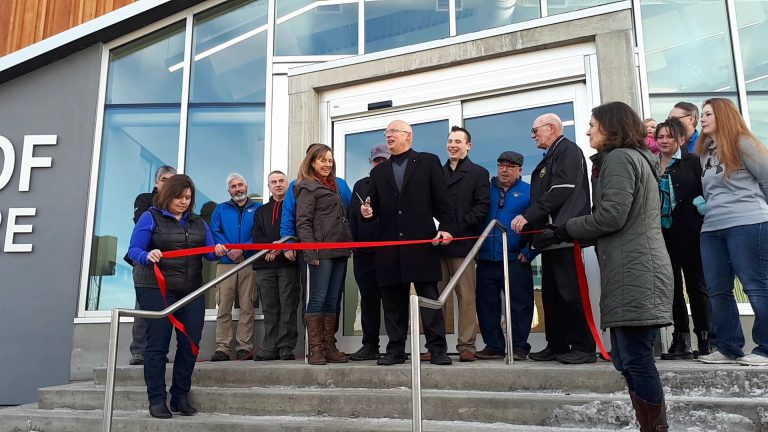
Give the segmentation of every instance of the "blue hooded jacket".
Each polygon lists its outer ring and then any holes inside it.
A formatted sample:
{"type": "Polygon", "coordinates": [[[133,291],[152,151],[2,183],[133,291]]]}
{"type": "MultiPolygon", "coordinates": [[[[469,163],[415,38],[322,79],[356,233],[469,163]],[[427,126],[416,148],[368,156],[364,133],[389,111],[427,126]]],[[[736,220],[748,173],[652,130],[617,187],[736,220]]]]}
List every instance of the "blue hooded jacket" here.
{"type": "MultiPolygon", "coordinates": [[[[503,225],[508,228],[507,233],[508,259],[512,261],[517,260],[521,251],[525,255],[529,262],[534,259],[537,254],[526,247],[521,249],[521,236],[509,229],[511,222],[517,215],[523,214],[530,204],[530,185],[520,179],[504,193],[501,188],[497,177],[493,177],[490,182],[490,210],[488,216],[482,226],[487,226],[491,220],[496,219],[503,225]],[[502,194],[504,195],[503,207],[499,206],[502,194]]],[[[502,262],[503,249],[501,231],[497,228],[490,233],[495,237],[488,238],[483,244],[479,253],[479,260],[502,262]]]]}
{"type": "MultiPolygon", "coordinates": [[[[253,225],[255,210],[262,205],[248,198],[241,212],[236,204],[231,200],[217,205],[211,217],[211,230],[215,243],[224,244],[232,244],[253,243],[251,233],[253,225]]],[[[225,255],[219,260],[223,264],[233,264],[234,262],[225,255]]],[[[246,251],[245,257],[253,255],[255,251],[246,251]]]]}

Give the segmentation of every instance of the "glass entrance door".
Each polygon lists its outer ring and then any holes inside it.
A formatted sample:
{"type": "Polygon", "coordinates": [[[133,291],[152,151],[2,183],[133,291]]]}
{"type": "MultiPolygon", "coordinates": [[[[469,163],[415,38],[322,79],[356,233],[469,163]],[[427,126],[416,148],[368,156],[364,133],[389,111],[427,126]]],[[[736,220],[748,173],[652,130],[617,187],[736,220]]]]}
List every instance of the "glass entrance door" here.
{"type": "MultiPolygon", "coordinates": [[[[398,118],[412,124],[415,151],[435,153],[443,162],[447,160],[446,139],[452,125],[462,125],[471,132],[473,144],[468,156],[476,163],[486,168],[492,177],[497,174],[497,157],[502,151],[513,150],[525,155],[523,175],[525,181],[530,181],[530,174],[543,155],[530,137],[530,129],[535,117],[547,113],[557,113],[564,122],[564,136],[578,143],[583,141],[583,150],[588,154],[586,140],[575,138],[584,136],[589,115],[583,107],[586,91],[584,84],[576,84],[487,98],[453,102],[423,108],[337,121],[333,123],[333,144],[338,173],[352,186],[359,180],[367,176],[370,168],[368,159],[373,145],[385,142],[383,132],[389,122],[398,118]]],[[[359,297],[350,260],[344,296],[342,330],[338,336],[340,349],[354,353],[361,345],[362,331],[359,308],[359,297]]],[[[543,349],[545,342],[543,332],[543,317],[541,313],[539,258],[534,263],[534,283],[537,293],[538,320],[534,320],[533,331],[529,340],[534,350],[543,349]]],[[[456,352],[457,316],[452,312],[459,309],[453,305],[446,312],[447,339],[449,352],[456,352]]],[[[386,345],[387,339],[382,320],[380,335],[382,352],[386,345]]],[[[477,346],[481,350],[484,346],[478,329],[477,346]]]]}

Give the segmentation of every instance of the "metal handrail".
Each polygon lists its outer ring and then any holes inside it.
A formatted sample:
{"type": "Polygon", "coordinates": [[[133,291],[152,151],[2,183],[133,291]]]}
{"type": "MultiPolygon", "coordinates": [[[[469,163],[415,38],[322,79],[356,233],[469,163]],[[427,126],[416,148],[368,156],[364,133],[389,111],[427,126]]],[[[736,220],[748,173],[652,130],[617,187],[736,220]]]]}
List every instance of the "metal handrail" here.
{"type": "Polygon", "coordinates": [[[506,325],[506,339],[507,351],[505,359],[505,363],[509,365],[513,364],[512,347],[511,312],[511,305],[509,283],[508,250],[507,239],[507,228],[495,219],[490,222],[463,261],[437,300],[430,299],[411,294],[409,304],[412,383],[413,432],[421,432],[422,428],[420,350],[419,319],[419,307],[421,306],[432,309],[438,309],[442,308],[455,289],[459,279],[478,253],[482,245],[493,229],[500,228],[502,235],[502,243],[504,278],[506,325]]]}
{"type": "MultiPolygon", "coordinates": [[[[164,318],[186,305],[216,285],[248,266],[268,253],[268,250],[262,250],[223,273],[173,304],[161,311],[147,311],[131,309],[113,309],[111,313],[111,320],[105,388],[105,396],[103,418],[103,432],[111,432],[114,396],[114,387],[120,316],[150,319],[157,319],[164,318]]],[[[297,238],[291,236],[286,236],[274,243],[283,243],[297,238]]]]}

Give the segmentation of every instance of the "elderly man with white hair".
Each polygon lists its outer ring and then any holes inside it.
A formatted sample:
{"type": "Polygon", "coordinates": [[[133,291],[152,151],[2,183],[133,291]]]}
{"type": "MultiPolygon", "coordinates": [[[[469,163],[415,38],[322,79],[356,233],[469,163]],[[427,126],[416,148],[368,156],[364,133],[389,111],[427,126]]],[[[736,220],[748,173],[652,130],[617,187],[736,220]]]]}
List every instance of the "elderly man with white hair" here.
{"type": "MultiPolygon", "coordinates": [[[[563,136],[563,126],[560,118],[551,112],[537,117],[531,130],[531,136],[538,148],[545,150],[545,154],[531,174],[531,196],[529,209],[511,221],[512,229],[518,232],[530,228],[538,230],[550,225],[560,226],[573,217],[590,214],[590,202],[588,176],[584,154],[577,145],[563,136]]],[[[566,364],[594,363],[596,359],[595,352],[595,342],[590,333],[580,299],[573,243],[560,243],[537,247],[542,234],[534,234],[533,247],[541,251],[542,261],[542,300],[544,309],[547,346],[544,350],[528,354],[529,358],[536,361],[556,361],[566,364]]]]}
{"type": "MultiPolygon", "coordinates": [[[[254,318],[253,295],[254,288],[253,269],[249,266],[230,277],[218,285],[218,308],[216,334],[216,349],[211,361],[230,361],[230,346],[232,338],[232,311],[236,295],[238,299],[240,308],[236,339],[236,360],[252,360],[254,318]]],[[[253,226],[254,213],[260,204],[250,199],[247,195],[248,186],[243,176],[237,173],[230,173],[227,177],[226,181],[231,200],[219,204],[214,210],[211,220],[211,229],[215,242],[219,244],[233,244],[252,243],[251,231],[253,226]]],[[[217,266],[217,275],[223,274],[246,258],[246,253],[241,249],[230,249],[217,266]]]]}

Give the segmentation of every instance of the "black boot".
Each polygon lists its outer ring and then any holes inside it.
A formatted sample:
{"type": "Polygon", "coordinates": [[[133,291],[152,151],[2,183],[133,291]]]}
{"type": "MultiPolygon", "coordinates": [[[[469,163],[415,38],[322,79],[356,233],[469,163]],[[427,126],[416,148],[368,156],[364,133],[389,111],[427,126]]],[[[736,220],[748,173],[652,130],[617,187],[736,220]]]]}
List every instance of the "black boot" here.
{"type": "Polygon", "coordinates": [[[698,353],[697,357],[707,355],[718,350],[715,347],[708,331],[697,331],[696,334],[698,341],[698,353]]]}
{"type": "Polygon", "coordinates": [[[674,360],[693,359],[694,357],[690,347],[690,333],[685,333],[673,332],[673,340],[667,353],[661,353],[661,360],[674,360]]]}

